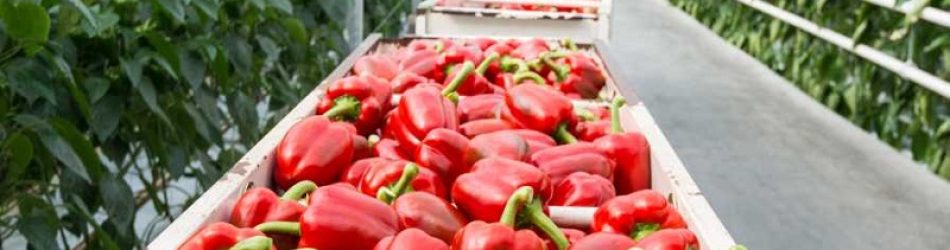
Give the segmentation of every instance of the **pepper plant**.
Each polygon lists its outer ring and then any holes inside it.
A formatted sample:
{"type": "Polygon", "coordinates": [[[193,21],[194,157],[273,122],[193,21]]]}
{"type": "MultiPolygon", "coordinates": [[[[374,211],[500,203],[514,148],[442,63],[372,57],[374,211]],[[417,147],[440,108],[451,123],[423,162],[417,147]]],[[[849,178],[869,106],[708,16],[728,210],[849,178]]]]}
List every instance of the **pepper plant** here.
{"type": "MultiPolygon", "coordinates": [[[[891,72],[834,45],[733,0],[671,0],[670,2],[709,27],[729,42],[742,49],[794,83],[806,93],[855,124],[865,129],[893,147],[910,152],[914,159],[928,166],[931,171],[950,181],[950,106],[949,101],[891,72]]],[[[936,25],[920,19],[919,12],[905,14],[861,1],[836,1],[770,0],[769,3],[803,17],[819,25],[846,35],[858,42],[878,49],[945,80],[950,80],[950,28],[936,25]]],[[[923,1],[924,5],[950,11],[950,0],[923,1]]]]}
{"type": "MultiPolygon", "coordinates": [[[[352,0],[153,0],[0,0],[0,191],[0,248],[13,238],[23,239],[34,249],[88,248],[93,249],[139,249],[207,188],[347,55],[343,20],[352,0]],[[155,219],[138,216],[143,205],[158,211],[155,219]],[[181,193],[188,199],[174,200],[169,193],[181,193]],[[144,230],[137,230],[142,220],[150,225],[144,230]]],[[[377,31],[392,35],[402,30],[401,22],[378,17],[383,15],[404,21],[408,6],[389,8],[378,5],[402,2],[390,0],[366,0],[367,24],[377,31]]]]}

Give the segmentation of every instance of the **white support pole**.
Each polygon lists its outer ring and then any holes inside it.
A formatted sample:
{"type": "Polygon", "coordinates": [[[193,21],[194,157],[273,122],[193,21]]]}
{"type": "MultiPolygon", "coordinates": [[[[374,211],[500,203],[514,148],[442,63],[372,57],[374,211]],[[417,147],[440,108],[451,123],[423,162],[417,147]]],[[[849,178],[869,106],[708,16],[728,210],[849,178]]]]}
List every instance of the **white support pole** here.
{"type": "MultiPolygon", "coordinates": [[[[945,11],[934,7],[924,7],[920,15],[920,18],[935,24],[950,28],[950,12],[945,11]]],[[[896,11],[906,14],[913,13],[923,1],[909,1],[902,4],[898,5],[896,0],[863,0],[863,1],[887,8],[896,11]]]]}
{"type": "Polygon", "coordinates": [[[853,53],[893,72],[928,89],[945,98],[950,99],[950,83],[918,68],[911,64],[906,63],[878,50],[862,44],[858,44],[848,37],[820,26],[808,20],[777,7],[765,1],[759,0],[735,0],[762,12],[827,41],[853,53]]]}

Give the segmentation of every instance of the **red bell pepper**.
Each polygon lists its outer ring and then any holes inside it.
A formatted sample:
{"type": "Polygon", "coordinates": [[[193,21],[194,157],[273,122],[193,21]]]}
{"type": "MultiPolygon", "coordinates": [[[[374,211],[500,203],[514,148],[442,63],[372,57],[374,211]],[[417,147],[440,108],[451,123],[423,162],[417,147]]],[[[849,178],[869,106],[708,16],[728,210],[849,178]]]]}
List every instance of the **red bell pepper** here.
{"type": "Polygon", "coordinates": [[[529,148],[528,154],[529,158],[539,151],[556,146],[557,144],[554,139],[550,136],[534,130],[526,129],[516,129],[514,130],[509,130],[513,133],[517,134],[527,141],[529,148]]]}
{"type": "Polygon", "coordinates": [[[343,183],[320,187],[311,197],[309,206],[300,219],[297,225],[300,237],[299,248],[312,248],[324,250],[371,249],[383,238],[394,235],[399,229],[395,212],[387,204],[358,192],[353,186],[343,183]]]}
{"type": "Polygon", "coordinates": [[[616,166],[614,176],[614,182],[619,194],[624,194],[649,188],[651,183],[650,154],[650,146],[645,136],[641,133],[632,131],[624,133],[620,123],[619,109],[625,102],[624,98],[619,96],[613,100],[611,107],[612,134],[606,135],[594,141],[594,144],[608,156],[616,161],[616,166]]]}
{"type": "Polygon", "coordinates": [[[240,227],[253,227],[261,223],[271,221],[296,221],[306,208],[299,200],[317,188],[316,184],[310,181],[303,181],[296,184],[289,189],[280,197],[268,188],[264,187],[258,187],[250,189],[241,196],[232,209],[230,221],[233,225],[240,227]]]}
{"type": "Polygon", "coordinates": [[[382,78],[388,81],[393,79],[398,72],[398,65],[390,57],[379,55],[367,55],[359,58],[354,65],[353,70],[354,75],[370,75],[382,78]]]}
{"type": "Polygon", "coordinates": [[[325,185],[336,182],[342,172],[352,161],[354,153],[354,148],[352,141],[353,134],[346,123],[332,122],[324,116],[311,116],[300,121],[291,127],[276,149],[275,156],[277,164],[274,173],[274,180],[279,188],[286,189],[292,185],[305,180],[313,181],[318,185],[325,185]]]}
{"type": "Polygon", "coordinates": [[[551,71],[551,80],[559,90],[565,93],[575,93],[584,98],[596,98],[605,84],[606,79],[602,71],[595,61],[586,55],[580,52],[551,52],[544,54],[542,60],[551,71]]]}
{"type": "Polygon", "coordinates": [[[444,250],[449,250],[448,244],[438,239],[428,235],[419,229],[411,228],[402,231],[396,235],[383,238],[372,250],[410,250],[421,249],[444,250]]]}
{"type": "Polygon", "coordinates": [[[604,203],[595,211],[591,226],[592,231],[616,233],[631,236],[637,241],[661,229],[674,228],[686,228],[685,223],[677,211],[670,205],[662,194],[648,189],[616,197],[604,203]]]}
{"type": "Polygon", "coordinates": [[[469,144],[469,139],[455,131],[442,128],[431,130],[422,141],[414,156],[415,160],[420,166],[435,171],[438,175],[443,177],[446,185],[450,187],[458,176],[469,171],[469,166],[464,160],[464,153],[469,144]]]}
{"type": "Polygon", "coordinates": [[[633,249],[646,250],[700,250],[700,245],[698,239],[692,232],[686,229],[662,229],[640,240],[633,249]]]}
{"type": "Polygon", "coordinates": [[[588,235],[581,239],[571,246],[570,250],[626,250],[630,249],[636,245],[636,242],[628,236],[611,233],[599,232],[588,235]]]}
{"type": "Polygon", "coordinates": [[[541,199],[536,197],[531,186],[523,186],[513,190],[503,206],[503,211],[497,223],[487,224],[481,221],[472,222],[456,235],[452,248],[455,249],[545,249],[545,244],[532,230],[515,230],[515,226],[523,223],[518,223],[518,218],[522,218],[530,225],[544,232],[554,242],[558,249],[562,250],[567,249],[569,242],[563,233],[544,212],[541,199]]]}
{"type": "Polygon", "coordinates": [[[497,42],[495,39],[483,37],[478,37],[480,38],[474,38],[465,40],[464,44],[467,46],[474,46],[483,51],[496,44],[497,42]]]}
{"type": "Polygon", "coordinates": [[[442,61],[441,61],[443,68],[452,65],[456,64],[460,64],[467,61],[477,65],[481,63],[484,59],[486,55],[483,55],[482,50],[477,47],[471,46],[466,46],[458,44],[454,44],[445,47],[442,51],[442,61]]]}
{"type": "Polygon", "coordinates": [[[517,134],[510,131],[503,130],[480,135],[472,138],[465,151],[464,157],[464,161],[470,166],[483,159],[490,158],[501,158],[519,161],[526,161],[529,155],[529,144],[524,138],[517,134]]]}
{"type": "Polygon", "coordinates": [[[478,120],[467,122],[463,124],[459,127],[459,132],[467,137],[472,138],[482,134],[485,134],[499,131],[515,129],[515,126],[508,122],[504,120],[498,119],[481,119],[483,120],[478,120]]]}
{"type": "Polygon", "coordinates": [[[504,104],[504,95],[484,94],[486,95],[480,95],[470,96],[460,99],[457,106],[457,112],[460,122],[463,123],[476,120],[498,118],[498,113],[504,104]]]}
{"type": "Polygon", "coordinates": [[[525,60],[530,60],[535,59],[540,57],[542,53],[547,52],[550,50],[549,46],[545,40],[539,38],[531,39],[530,40],[522,41],[511,54],[515,57],[525,60]]]}
{"type": "Polygon", "coordinates": [[[440,91],[435,85],[420,85],[404,93],[393,119],[388,126],[393,126],[392,132],[405,152],[415,152],[422,138],[432,130],[439,128],[445,128],[456,130],[458,126],[458,119],[455,113],[456,105],[446,96],[453,96],[457,95],[456,91],[468,73],[473,71],[473,63],[465,62],[462,67],[459,74],[450,84],[440,91]]]}
{"type": "Polygon", "coordinates": [[[391,139],[381,139],[373,145],[373,155],[381,158],[393,160],[408,160],[413,159],[399,147],[399,143],[395,140],[391,139]]]}
{"type": "MultiPolygon", "coordinates": [[[[573,244],[586,236],[585,232],[580,230],[568,228],[559,228],[566,238],[569,244],[570,245],[574,245],[573,244]]],[[[542,235],[542,238],[545,243],[547,249],[557,249],[556,243],[548,237],[544,237],[547,235],[542,235]]]]}
{"type": "Polygon", "coordinates": [[[456,233],[468,223],[468,219],[453,206],[443,199],[429,193],[421,192],[410,192],[398,197],[392,205],[397,214],[400,228],[415,228],[423,231],[426,233],[447,243],[451,243],[456,233]]]}
{"type": "Polygon", "coordinates": [[[580,140],[590,142],[600,138],[606,135],[611,133],[611,122],[608,120],[599,120],[595,121],[591,121],[579,122],[575,127],[575,133],[580,140]]]}
{"type": "Polygon", "coordinates": [[[576,143],[561,145],[545,149],[546,150],[540,150],[531,155],[530,162],[538,166],[546,165],[553,161],[563,158],[583,154],[598,154],[606,156],[606,155],[596,144],[585,142],[578,142],[576,143]]]}
{"type": "Polygon", "coordinates": [[[554,147],[537,152],[531,156],[532,162],[550,177],[553,185],[557,185],[570,174],[578,172],[584,172],[601,176],[612,181],[614,169],[614,162],[599,152],[589,152],[570,154],[562,154],[556,155],[557,152],[569,152],[572,150],[559,150],[567,144],[562,146],[554,147]]]}
{"type": "Polygon", "coordinates": [[[597,207],[616,196],[616,192],[611,181],[599,175],[594,175],[584,172],[578,172],[569,175],[555,187],[552,198],[547,204],[553,206],[569,206],[592,207],[597,207]]]}
{"type": "Polygon", "coordinates": [[[369,169],[374,168],[380,165],[387,164],[394,160],[380,157],[373,157],[370,158],[359,160],[344,169],[343,173],[340,178],[340,182],[344,182],[354,186],[354,187],[358,187],[362,181],[365,174],[369,169]]]}
{"type": "Polygon", "coordinates": [[[547,200],[551,195],[551,187],[548,177],[534,166],[522,162],[500,158],[488,158],[475,163],[471,172],[459,176],[452,188],[452,199],[458,208],[472,220],[494,221],[499,220],[509,197],[520,187],[527,185],[535,189],[542,200],[547,200]]]}
{"type": "Polygon", "coordinates": [[[405,71],[398,74],[390,83],[392,87],[392,91],[395,93],[402,93],[411,88],[424,83],[433,83],[430,79],[424,77],[410,71],[405,71]]]}
{"type": "Polygon", "coordinates": [[[506,95],[506,107],[515,123],[540,132],[548,134],[553,134],[558,141],[565,143],[572,143],[577,141],[569,132],[567,128],[571,127],[571,120],[573,116],[573,107],[570,101],[562,94],[550,88],[543,86],[531,84],[522,84],[509,89],[506,95]]]}
{"type": "Polygon", "coordinates": [[[246,240],[244,244],[253,243],[260,244],[259,241],[264,241],[266,248],[253,248],[256,249],[271,249],[271,241],[261,232],[252,228],[239,228],[224,222],[216,222],[202,229],[194,235],[179,248],[181,250],[209,250],[228,249],[246,240]]]}
{"type": "Polygon", "coordinates": [[[352,142],[354,147],[354,152],[353,161],[357,160],[369,158],[374,156],[373,149],[376,141],[378,141],[378,137],[374,135],[369,136],[374,140],[372,142],[365,137],[358,135],[354,135],[350,138],[352,138],[352,142]]]}
{"type": "Polygon", "coordinates": [[[387,203],[391,203],[398,196],[411,190],[431,193],[440,197],[446,197],[445,187],[440,177],[434,171],[424,168],[420,168],[414,163],[395,160],[384,164],[372,165],[367,169],[359,186],[358,189],[365,194],[374,196],[387,203]]]}
{"type": "MultiPolygon", "coordinates": [[[[460,69],[466,66],[463,64],[456,64],[447,68],[448,72],[444,85],[448,86],[457,78],[462,78],[463,83],[459,86],[457,91],[460,96],[468,96],[492,93],[491,83],[483,76],[484,70],[488,66],[483,66],[481,65],[472,71],[464,71],[460,69]]],[[[498,55],[494,55],[490,58],[483,63],[489,63],[495,59],[498,55]]]]}
{"type": "Polygon", "coordinates": [[[445,72],[438,69],[442,59],[440,54],[434,50],[426,49],[409,51],[399,63],[400,72],[410,72],[420,76],[426,77],[434,80],[440,83],[445,77],[445,72]]]}
{"type": "Polygon", "coordinates": [[[373,85],[386,84],[384,83],[376,83],[377,79],[372,76],[350,76],[334,82],[327,90],[325,98],[317,105],[317,114],[321,114],[333,120],[342,120],[352,122],[357,128],[360,134],[364,135],[368,135],[376,131],[383,119],[384,114],[389,105],[388,103],[391,95],[389,87],[380,88],[373,85]]]}

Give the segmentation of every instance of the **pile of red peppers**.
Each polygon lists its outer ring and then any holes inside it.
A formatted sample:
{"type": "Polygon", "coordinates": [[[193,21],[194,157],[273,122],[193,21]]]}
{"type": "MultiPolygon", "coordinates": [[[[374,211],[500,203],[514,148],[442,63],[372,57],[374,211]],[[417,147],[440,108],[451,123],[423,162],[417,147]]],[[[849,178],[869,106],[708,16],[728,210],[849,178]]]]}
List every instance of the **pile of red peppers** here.
{"type": "Polygon", "coordinates": [[[620,108],[626,104],[622,97],[601,100],[606,77],[598,60],[568,41],[554,44],[544,40],[498,40],[481,38],[466,40],[416,40],[393,53],[366,55],[358,60],[350,75],[329,84],[314,114],[291,127],[274,152],[273,189],[259,186],[246,191],[233,205],[230,221],[211,224],[192,236],[180,249],[394,249],[589,249],[700,250],[700,245],[684,220],[663,194],[651,190],[650,144],[639,131],[626,131],[620,123],[620,108]],[[557,226],[548,216],[548,206],[581,206],[598,208],[588,228],[566,228],[557,226]],[[575,105],[576,100],[599,101],[608,105],[575,105]]]}

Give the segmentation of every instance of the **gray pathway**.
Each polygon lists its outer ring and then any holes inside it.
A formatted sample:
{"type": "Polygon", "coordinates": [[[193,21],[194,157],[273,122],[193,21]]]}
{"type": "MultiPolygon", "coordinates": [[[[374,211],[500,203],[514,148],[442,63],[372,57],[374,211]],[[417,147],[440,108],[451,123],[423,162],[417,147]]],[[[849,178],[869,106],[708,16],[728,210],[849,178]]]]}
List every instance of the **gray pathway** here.
{"type": "Polygon", "coordinates": [[[808,97],[788,82],[751,57],[731,46],[686,14],[660,0],[615,0],[614,36],[609,48],[621,65],[622,72],[646,103],[696,181],[736,240],[754,249],[950,249],[950,184],[934,176],[912,161],[808,97]]]}

